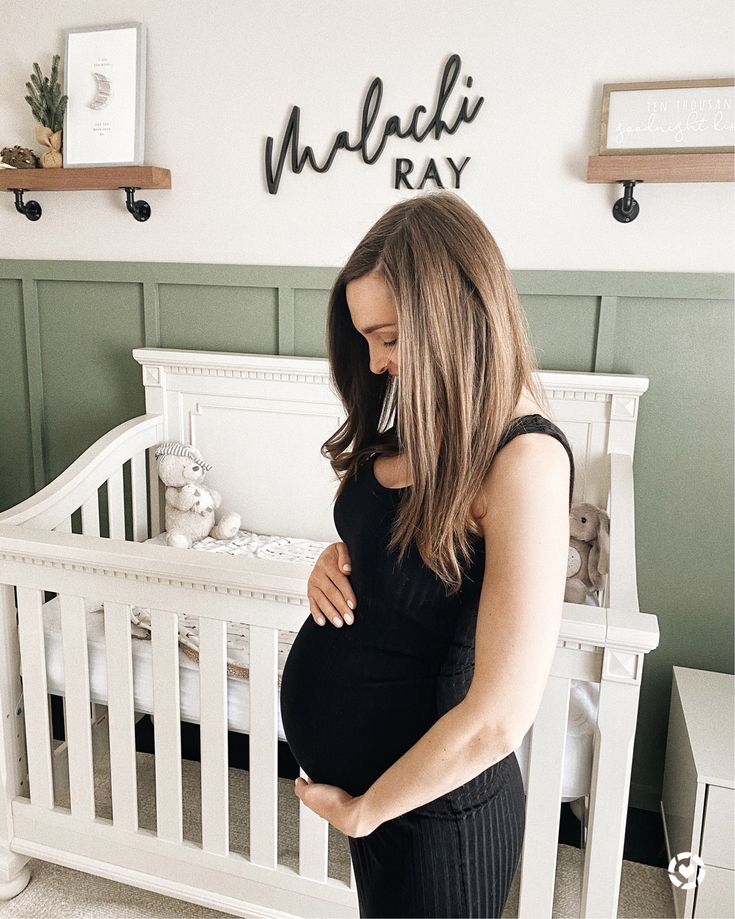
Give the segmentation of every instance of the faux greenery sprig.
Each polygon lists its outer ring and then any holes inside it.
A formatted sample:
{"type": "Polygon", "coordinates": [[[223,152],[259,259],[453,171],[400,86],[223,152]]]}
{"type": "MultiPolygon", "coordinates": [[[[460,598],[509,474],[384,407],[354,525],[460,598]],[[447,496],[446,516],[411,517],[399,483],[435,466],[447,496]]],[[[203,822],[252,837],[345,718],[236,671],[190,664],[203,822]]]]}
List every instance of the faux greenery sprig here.
{"type": "Polygon", "coordinates": [[[38,63],[34,62],[33,66],[35,73],[31,74],[31,81],[25,84],[31,94],[24,97],[29,104],[36,120],[54,132],[61,130],[63,123],[63,117],[68,99],[68,95],[61,95],[61,87],[57,79],[57,69],[60,55],[56,54],[53,58],[50,80],[42,74],[38,63]]]}

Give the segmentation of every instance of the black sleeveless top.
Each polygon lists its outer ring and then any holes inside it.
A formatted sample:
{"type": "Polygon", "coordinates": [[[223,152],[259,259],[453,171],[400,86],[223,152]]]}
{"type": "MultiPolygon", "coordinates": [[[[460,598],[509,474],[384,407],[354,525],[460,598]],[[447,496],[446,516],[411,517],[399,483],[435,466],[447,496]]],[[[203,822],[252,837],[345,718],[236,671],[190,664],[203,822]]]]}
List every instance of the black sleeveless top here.
{"type": "MultiPolygon", "coordinates": [[[[350,579],[357,601],[353,624],[318,626],[310,614],[293,642],[284,667],[280,697],[283,731],[298,763],[312,780],[342,787],[353,795],[360,795],[443,715],[465,697],[474,671],[474,637],[485,562],[484,538],[470,533],[474,555],[463,576],[460,593],[448,598],[445,585],[424,563],[413,543],[399,566],[397,553],[387,551],[392,521],[404,489],[382,486],[374,476],[374,454],[346,485],[334,507],[334,520],[338,533],[349,549],[352,568],[350,579]]],[[[569,497],[570,509],[574,483],[574,463],[571,448],[562,430],[541,415],[528,415],[512,420],[500,446],[521,433],[544,432],[560,440],[569,454],[571,469],[569,497]]],[[[437,800],[437,804],[481,798],[502,770],[502,760],[464,786],[437,800]]]]}

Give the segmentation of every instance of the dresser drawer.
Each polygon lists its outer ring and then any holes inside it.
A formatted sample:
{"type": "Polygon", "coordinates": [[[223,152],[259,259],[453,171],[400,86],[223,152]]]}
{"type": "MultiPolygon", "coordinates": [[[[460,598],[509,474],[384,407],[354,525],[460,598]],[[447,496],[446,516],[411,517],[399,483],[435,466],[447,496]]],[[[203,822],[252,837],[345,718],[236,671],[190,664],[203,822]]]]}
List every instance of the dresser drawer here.
{"type": "Polygon", "coordinates": [[[696,897],[693,914],[695,919],[722,919],[733,916],[733,904],[735,897],[735,871],[714,867],[707,866],[704,880],[696,889],[696,897]]]}
{"type": "Polygon", "coordinates": [[[707,867],[711,865],[726,869],[735,869],[734,839],[735,815],[735,789],[708,784],[700,856],[707,867]]]}

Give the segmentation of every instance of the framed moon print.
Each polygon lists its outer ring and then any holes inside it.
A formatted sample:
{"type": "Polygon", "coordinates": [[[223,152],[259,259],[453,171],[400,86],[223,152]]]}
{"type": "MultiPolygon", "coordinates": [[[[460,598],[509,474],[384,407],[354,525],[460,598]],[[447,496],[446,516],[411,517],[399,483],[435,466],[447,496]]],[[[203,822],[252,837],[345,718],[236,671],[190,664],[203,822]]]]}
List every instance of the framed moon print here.
{"type": "Polygon", "coordinates": [[[146,32],[144,24],[136,21],[117,25],[65,29],[64,93],[69,97],[64,117],[62,140],[63,167],[75,167],[113,165],[142,165],[144,161],[145,89],[146,75],[146,32]]]}

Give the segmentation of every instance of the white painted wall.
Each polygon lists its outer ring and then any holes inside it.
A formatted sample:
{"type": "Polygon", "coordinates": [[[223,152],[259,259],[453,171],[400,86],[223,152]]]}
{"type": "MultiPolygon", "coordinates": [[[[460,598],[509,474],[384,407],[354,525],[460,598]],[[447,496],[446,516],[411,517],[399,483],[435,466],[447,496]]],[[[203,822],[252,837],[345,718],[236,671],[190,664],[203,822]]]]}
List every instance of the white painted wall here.
{"type": "Polygon", "coordinates": [[[467,0],[211,0],[148,0],[67,0],[59,4],[14,0],[4,4],[0,46],[0,147],[18,144],[44,152],[35,142],[35,122],[24,98],[34,59],[48,76],[53,53],[64,53],[63,28],[142,21],[148,29],[148,78],[145,161],[172,169],[173,190],[141,193],[154,210],[148,223],[138,223],[125,210],[123,192],[36,193],[45,213],[36,224],[16,213],[11,192],[0,196],[0,258],[213,262],[217,263],[338,266],[373,222],[392,203],[416,192],[391,187],[395,158],[410,157],[420,171],[434,155],[450,178],[444,157],[471,158],[462,175],[460,194],[484,217],[512,269],[727,272],[735,268],[734,184],[646,184],[635,187],[642,214],[629,226],[615,222],[610,209],[623,187],[585,183],[587,156],[597,151],[602,83],[732,76],[734,10],[730,0],[639,0],[471,2],[467,0]],[[268,194],[264,166],[265,140],[270,134],[278,147],[293,104],[301,107],[301,138],[322,162],[340,129],[358,137],[363,99],[374,76],[383,79],[383,98],[369,146],[373,151],[387,116],[398,113],[406,123],[419,102],[432,112],[445,60],[454,52],[462,58],[461,76],[444,112],[454,117],[463,93],[486,98],[475,120],[437,141],[390,138],[378,162],[367,166],[357,153],[340,150],[329,172],[293,174],[286,166],[277,195],[268,194]],[[466,75],[473,76],[473,88],[463,87],[466,75]]]}

